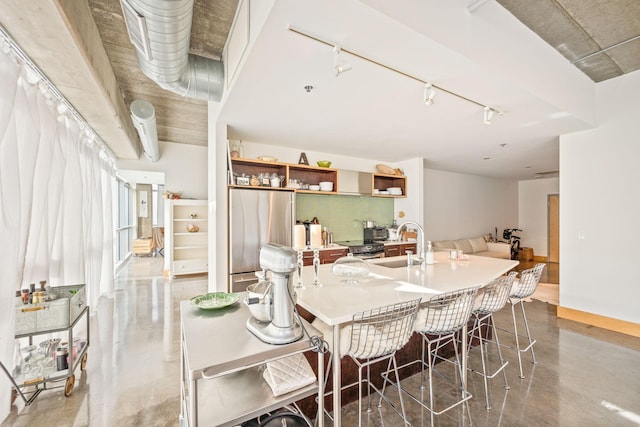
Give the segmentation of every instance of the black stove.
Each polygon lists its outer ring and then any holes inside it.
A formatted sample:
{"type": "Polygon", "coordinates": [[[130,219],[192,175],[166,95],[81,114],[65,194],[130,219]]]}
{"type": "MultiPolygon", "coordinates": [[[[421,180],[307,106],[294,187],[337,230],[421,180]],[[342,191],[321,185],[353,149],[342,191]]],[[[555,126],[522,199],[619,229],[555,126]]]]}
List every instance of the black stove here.
{"type": "Polygon", "coordinates": [[[343,246],[347,246],[350,253],[357,255],[374,255],[379,254],[384,252],[384,243],[375,241],[371,242],[366,242],[362,240],[348,240],[350,241],[335,242],[333,243],[343,246]]]}

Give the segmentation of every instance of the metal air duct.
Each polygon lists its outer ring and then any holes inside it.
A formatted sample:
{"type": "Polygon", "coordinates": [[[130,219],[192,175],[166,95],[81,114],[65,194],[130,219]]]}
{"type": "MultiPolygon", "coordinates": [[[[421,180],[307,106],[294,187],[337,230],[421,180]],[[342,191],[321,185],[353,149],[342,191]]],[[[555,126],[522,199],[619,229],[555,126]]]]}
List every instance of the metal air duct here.
{"type": "Polygon", "coordinates": [[[190,54],[189,50],[194,0],[120,0],[131,41],[136,47],[137,58],[141,69],[146,76],[153,80],[162,88],[183,96],[213,101],[220,101],[223,92],[224,70],[222,62],[190,54]]]}
{"type": "Polygon", "coordinates": [[[132,120],[135,127],[138,132],[144,151],[145,156],[152,162],[157,162],[160,157],[159,145],[158,141],[155,114],[154,106],[147,101],[138,99],[132,102],[130,106],[132,120]]]}

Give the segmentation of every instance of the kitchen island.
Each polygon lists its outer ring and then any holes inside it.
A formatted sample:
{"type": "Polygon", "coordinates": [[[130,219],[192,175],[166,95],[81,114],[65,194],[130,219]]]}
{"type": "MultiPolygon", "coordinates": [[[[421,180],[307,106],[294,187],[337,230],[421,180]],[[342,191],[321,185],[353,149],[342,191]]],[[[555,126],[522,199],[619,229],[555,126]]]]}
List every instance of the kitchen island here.
{"type": "MultiPolygon", "coordinates": [[[[321,265],[319,271],[319,280],[323,287],[311,287],[314,277],[313,267],[303,267],[302,277],[305,288],[297,290],[297,304],[333,329],[332,349],[340,348],[340,327],[349,322],[355,313],[395,303],[408,301],[420,297],[425,303],[434,295],[475,286],[483,286],[516,266],[518,261],[491,258],[467,255],[462,260],[450,260],[448,252],[436,252],[434,265],[408,265],[406,256],[373,259],[368,262],[370,273],[355,284],[347,283],[343,277],[332,275],[332,265],[321,265]]],[[[334,351],[332,355],[333,377],[332,375],[333,390],[339,390],[342,384],[340,355],[334,351]]],[[[334,426],[341,426],[340,412],[334,409],[341,407],[341,393],[333,393],[334,426]]],[[[463,364],[467,363],[463,353],[463,364]]],[[[461,348],[466,352],[466,345],[461,348]]]]}

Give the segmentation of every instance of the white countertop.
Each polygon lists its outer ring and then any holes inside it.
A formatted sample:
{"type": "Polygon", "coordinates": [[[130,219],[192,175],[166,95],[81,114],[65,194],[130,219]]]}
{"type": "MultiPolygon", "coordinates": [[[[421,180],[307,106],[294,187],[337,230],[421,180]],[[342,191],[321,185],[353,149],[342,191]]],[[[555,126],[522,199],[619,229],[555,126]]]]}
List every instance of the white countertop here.
{"type": "Polygon", "coordinates": [[[315,316],[329,325],[336,325],[350,321],[354,313],[398,302],[407,301],[421,296],[424,302],[435,294],[476,286],[482,286],[518,265],[518,261],[468,255],[466,259],[454,261],[448,258],[450,252],[435,252],[434,256],[436,263],[432,265],[419,265],[408,267],[389,268],[377,265],[395,261],[406,261],[406,256],[373,259],[368,261],[370,272],[369,277],[361,278],[357,284],[347,284],[343,278],[332,274],[332,264],[321,265],[319,275],[323,288],[311,287],[314,275],[312,266],[304,267],[302,276],[305,289],[296,289],[298,303],[315,316]]]}
{"type": "MultiPolygon", "coordinates": [[[[421,297],[424,303],[435,294],[476,286],[483,286],[516,266],[518,261],[499,259],[469,255],[463,260],[450,260],[448,252],[434,252],[435,264],[406,267],[407,256],[372,259],[368,261],[370,274],[355,284],[346,283],[343,278],[332,274],[332,264],[320,265],[319,276],[322,287],[311,287],[314,276],[313,266],[303,267],[302,277],[305,288],[296,290],[298,304],[333,328],[333,348],[339,348],[341,340],[340,335],[341,324],[352,321],[353,314],[394,303],[407,301],[421,297]],[[401,267],[389,268],[381,265],[396,261],[401,267]]],[[[333,370],[332,381],[334,391],[342,388],[340,353],[336,351],[332,355],[333,370]]],[[[462,371],[466,376],[466,324],[462,336],[462,358],[463,362],[462,371]]],[[[333,393],[333,408],[341,408],[341,393],[333,393]]],[[[341,427],[341,416],[339,410],[334,418],[334,427],[341,427]]],[[[293,276],[294,284],[298,278],[293,276]]]]}

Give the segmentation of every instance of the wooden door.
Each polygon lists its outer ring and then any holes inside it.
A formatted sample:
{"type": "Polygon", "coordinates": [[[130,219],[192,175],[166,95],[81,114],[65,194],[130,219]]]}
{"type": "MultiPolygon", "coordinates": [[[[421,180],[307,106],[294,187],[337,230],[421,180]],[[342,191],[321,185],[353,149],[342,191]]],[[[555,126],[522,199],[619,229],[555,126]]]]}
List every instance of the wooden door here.
{"type": "Polygon", "coordinates": [[[555,194],[553,195],[548,195],[548,262],[559,263],[559,248],[560,244],[559,235],[559,195],[555,194]]]}

